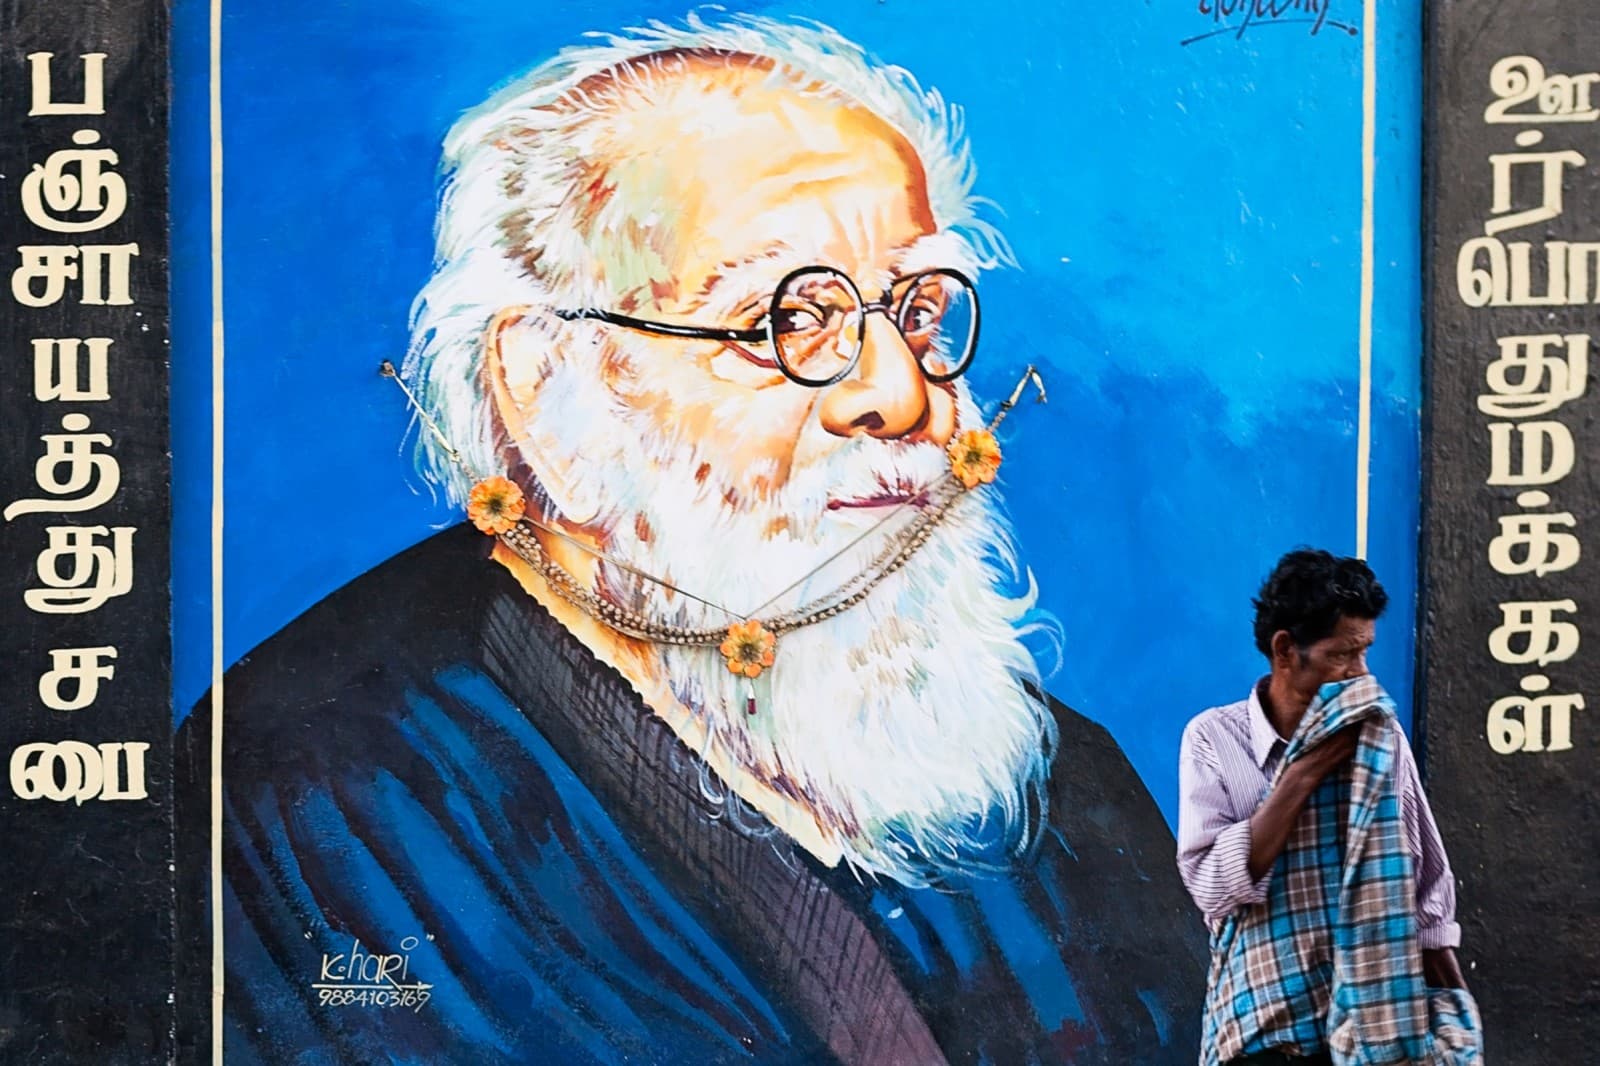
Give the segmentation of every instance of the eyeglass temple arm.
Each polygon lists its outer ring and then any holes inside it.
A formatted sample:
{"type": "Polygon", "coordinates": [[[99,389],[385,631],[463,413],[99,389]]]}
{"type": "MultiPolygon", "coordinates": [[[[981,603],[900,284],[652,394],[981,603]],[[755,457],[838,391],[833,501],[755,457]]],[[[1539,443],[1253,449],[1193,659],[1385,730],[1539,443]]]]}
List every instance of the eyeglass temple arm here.
{"type": "Polygon", "coordinates": [[[577,310],[558,310],[554,313],[563,320],[591,319],[652,334],[681,338],[754,343],[768,339],[765,328],[743,329],[710,328],[654,321],[599,309],[581,309],[577,310]]]}
{"type": "Polygon", "coordinates": [[[1047,393],[1041,376],[1031,363],[1026,368],[1011,394],[1000,406],[988,427],[991,432],[1002,422],[1012,409],[1020,400],[1030,381],[1038,392],[1036,403],[1047,403],[1047,393]]]}

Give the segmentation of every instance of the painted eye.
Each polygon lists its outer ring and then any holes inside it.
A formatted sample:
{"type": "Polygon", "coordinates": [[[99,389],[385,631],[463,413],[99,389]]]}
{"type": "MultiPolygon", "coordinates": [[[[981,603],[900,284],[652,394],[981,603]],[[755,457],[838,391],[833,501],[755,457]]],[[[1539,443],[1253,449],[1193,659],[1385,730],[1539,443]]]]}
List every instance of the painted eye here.
{"type": "Polygon", "coordinates": [[[810,307],[796,306],[779,308],[776,312],[773,321],[773,333],[780,335],[785,335],[810,332],[822,329],[826,325],[820,310],[810,307]]]}
{"type": "Polygon", "coordinates": [[[902,330],[908,335],[921,335],[935,330],[942,320],[946,302],[919,291],[908,300],[901,314],[902,330]]]}

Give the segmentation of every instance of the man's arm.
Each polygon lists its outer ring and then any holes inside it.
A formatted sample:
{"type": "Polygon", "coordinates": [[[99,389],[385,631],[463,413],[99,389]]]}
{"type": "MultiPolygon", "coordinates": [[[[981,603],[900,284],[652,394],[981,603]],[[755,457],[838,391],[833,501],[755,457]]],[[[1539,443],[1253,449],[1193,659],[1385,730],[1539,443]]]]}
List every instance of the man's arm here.
{"type": "Polygon", "coordinates": [[[1231,820],[1229,798],[1215,751],[1197,719],[1187,726],[1181,741],[1179,773],[1180,801],[1177,838],[1177,859],[1180,875],[1190,895],[1209,921],[1220,918],[1238,907],[1265,901],[1268,879],[1252,877],[1249,869],[1252,846],[1250,823],[1231,820]]]}
{"type": "Polygon", "coordinates": [[[1349,759],[1355,750],[1356,732],[1346,730],[1285,770],[1277,785],[1248,818],[1235,821],[1231,816],[1226,788],[1213,747],[1196,720],[1185,730],[1180,751],[1180,804],[1178,838],[1178,865],[1187,889],[1208,919],[1217,920],[1240,906],[1265,902],[1272,869],[1309,797],[1325,775],[1349,759]]]}
{"type": "Polygon", "coordinates": [[[1286,847],[1289,837],[1309,798],[1327,775],[1335,771],[1353,756],[1358,742],[1359,726],[1341,731],[1286,768],[1277,784],[1250,818],[1252,844],[1249,865],[1252,877],[1260,878],[1266,875],[1286,847]]]}
{"type": "Polygon", "coordinates": [[[1456,901],[1455,880],[1430,806],[1423,790],[1412,749],[1404,734],[1396,727],[1398,742],[1397,768],[1404,826],[1416,873],[1416,896],[1419,943],[1423,953],[1424,976],[1430,987],[1466,988],[1454,950],[1460,944],[1460,928],[1455,919],[1456,901]]]}

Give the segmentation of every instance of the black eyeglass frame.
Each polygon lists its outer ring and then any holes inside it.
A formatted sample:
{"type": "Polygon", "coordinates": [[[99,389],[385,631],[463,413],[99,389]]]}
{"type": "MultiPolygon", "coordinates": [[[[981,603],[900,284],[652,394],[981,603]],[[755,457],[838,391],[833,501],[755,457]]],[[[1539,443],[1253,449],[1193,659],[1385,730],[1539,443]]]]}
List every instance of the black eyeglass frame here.
{"type": "Polygon", "coordinates": [[[957,281],[966,291],[972,303],[972,321],[965,349],[952,371],[933,375],[919,357],[917,361],[925,380],[933,384],[951,383],[970,367],[978,342],[981,313],[976,287],[966,273],[950,268],[929,269],[897,280],[879,301],[866,301],[851,276],[832,267],[813,265],[797,268],[784,275],[773,291],[764,325],[745,329],[704,327],[645,319],[602,309],[555,310],[555,316],[567,321],[592,320],[656,335],[676,338],[746,343],[770,342],[778,368],[792,382],[810,388],[822,388],[838,383],[851,373],[859,363],[865,340],[864,329],[849,360],[836,374],[822,381],[801,377],[788,366],[774,332],[781,300],[791,282],[805,274],[829,274],[843,281],[861,309],[862,319],[873,312],[883,312],[904,336],[903,323],[904,303],[921,278],[944,277],[957,281]],[[911,282],[898,298],[891,296],[896,285],[911,282]]]}

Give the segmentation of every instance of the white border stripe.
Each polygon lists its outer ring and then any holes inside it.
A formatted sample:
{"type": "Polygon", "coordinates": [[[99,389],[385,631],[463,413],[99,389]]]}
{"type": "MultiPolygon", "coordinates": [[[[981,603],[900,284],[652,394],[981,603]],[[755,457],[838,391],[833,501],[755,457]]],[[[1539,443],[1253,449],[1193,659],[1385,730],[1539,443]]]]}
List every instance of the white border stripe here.
{"type": "Polygon", "coordinates": [[[1371,433],[1372,341],[1374,286],[1374,235],[1375,151],[1377,56],[1377,0],[1365,0],[1363,15],[1362,136],[1362,192],[1359,351],[1359,383],[1356,486],[1356,557],[1366,559],[1368,548],[1371,433]]]}
{"type": "Polygon", "coordinates": [[[223,435],[224,345],[222,231],[222,186],[221,27],[222,0],[211,0],[209,27],[209,94],[212,352],[211,653],[210,850],[211,872],[212,985],[212,1057],[214,1066],[223,1066],[223,1020],[224,968],[222,866],[223,607],[223,435]]]}

